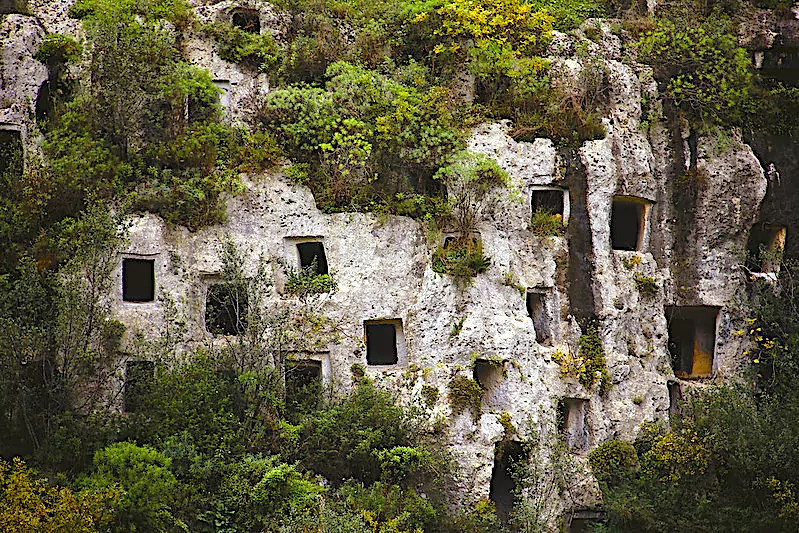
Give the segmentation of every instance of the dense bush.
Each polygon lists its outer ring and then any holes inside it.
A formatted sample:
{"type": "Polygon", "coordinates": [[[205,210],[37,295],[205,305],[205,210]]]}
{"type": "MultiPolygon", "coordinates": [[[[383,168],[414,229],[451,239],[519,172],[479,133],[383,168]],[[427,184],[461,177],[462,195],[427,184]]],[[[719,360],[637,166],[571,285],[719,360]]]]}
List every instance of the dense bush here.
{"type": "Polygon", "coordinates": [[[412,434],[412,420],[405,411],[395,404],[393,397],[367,380],[362,380],[357,388],[341,402],[337,402],[319,411],[305,422],[301,431],[300,446],[294,451],[303,466],[322,475],[336,486],[346,479],[353,478],[368,484],[380,479],[382,474],[380,452],[405,445],[409,442],[412,434]]]}
{"type": "Polygon", "coordinates": [[[176,501],[177,480],[169,468],[171,461],[158,451],[147,446],[143,447],[127,442],[119,442],[97,452],[94,458],[95,472],[84,482],[87,486],[97,490],[110,490],[116,488],[123,490],[120,500],[117,517],[117,527],[121,530],[168,531],[180,525],[179,521],[170,513],[170,508],[176,501]]]}
{"type": "Polygon", "coordinates": [[[601,483],[605,483],[609,485],[615,485],[629,478],[637,468],[638,462],[635,449],[630,443],[617,440],[611,440],[601,444],[589,453],[589,461],[593,475],[601,483]]]}
{"type": "Polygon", "coordinates": [[[612,386],[611,380],[606,363],[604,347],[596,324],[588,324],[584,333],[578,338],[578,356],[582,362],[578,375],[578,381],[590,391],[597,386],[600,393],[605,394],[612,386]]]}
{"type": "Polygon", "coordinates": [[[645,427],[635,443],[640,469],[637,474],[603,489],[611,529],[623,531],[671,531],[683,529],[693,531],[793,531],[798,517],[795,488],[799,482],[799,433],[796,421],[799,409],[795,395],[799,354],[795,340],[797,331],[796,296],[793,289],[794,267],[788,263],[781,271],[778,290],[766,282],[753,285],[752,300],[757,312],[737,334],[749,334],[756,347],[750,354],[752,365],[752,382],[711,387],[694,393],[681,407],[682,416],[672,420],[672,429],[645,427]]]}
{"type": "Polygon", "coordinates": [[[121,499],[122,491],[115,487],[102,490],[88,490],[76,492],[68,488],[51,485],[47,479],[40,477],[38,473],[26,466],[22,459],[16,458],[10,464],[0,460],[0,529],[7,533],[27,533],[33,531],[44,533],[68,532],[75,533],[93,533],[104,530],[113,522],[116,507],[121,499]]]}
{"type": "Polygon", "coordinates": [[[338,62],[330,66],[327,72],[329,79],[324,90],[306,86],[296,86],[271,92],[265,99],[258,114],[263,126],[274,130],[281,146],[294,162],[307,165],[302,173],[303,181],[310,186],[321,209],[331,211],[373,208],[377,205],[394,202],[398,193],[435,193],[438,188],[431,178],[463,142],[447,108],[446,92],[438,87],[418,89],[377,73],[349,63],[338,62]]]}
{"type": "Polygon", "coordinates": [[[747,52],[738,46],[736,36],[715,16],[700,25],[680,27],[667,20],[658,21],[656,28],[645,33],[639,43],[641,58],[653,64],[655,76],[663,83],[665,93],[678,106],[696,120],[725,125],[742,124],[748,108],[752,84],[752,65],[747,52]]]}
{"type": "MultiPolygon", "coordinates": [[[[259,170],[274,163],[277,157],[276,146],[260,133],[252,133],[221,123],[217,104],[218,92],[207,73],[189,65],[181,56],[177,32],[166,21],[180,28],[185,27],[190,19],[188,4],[178,1],[155,0],[143,3],[85,0],[74,5],[71,12],[82,19],[92,49],[86,65],[92,83],[81,88],[49,125],[43,147],[45,157],[40,194],[49,220],[74,214],[92,197],[126,199],[122,206],[154,211],[170,222],[182,224],[192,229],[224,220],[224,195],[235,193],[238,187],[237,169],[259,170]],[[264,145],[253,151],[253,139],[264,145]]],[[[67,40],[53,36],[44,42],[37,56],[43,61],[63,61],[76,55],[75,47],[67,40]]]]}

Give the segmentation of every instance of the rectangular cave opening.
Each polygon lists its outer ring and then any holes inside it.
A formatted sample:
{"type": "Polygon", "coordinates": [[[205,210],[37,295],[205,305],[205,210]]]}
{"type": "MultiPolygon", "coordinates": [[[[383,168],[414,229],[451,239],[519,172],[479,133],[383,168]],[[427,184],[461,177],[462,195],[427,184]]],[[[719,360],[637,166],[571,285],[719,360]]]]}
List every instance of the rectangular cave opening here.
{"type": "Polygon", "coordinates": [[[669,338],[668,347],[672,360],[675,375],[680,378],[697,378],[708,377],[712,374],[716,335],[716,326],[719,308],[706,306],[671,306],[666,308],[669,338]]]}
{"type": "Polygon", "coordinates": [[[232,25],[248,33],[256,34],[260,34],[261,29],[260,24],[260,16],[258,11],[253,9],[239,8],[232,12],[232,25]]]}
{"type": "Polygon", "coordinates": [[[568,449],[575,450],[581,449],[587,445],[588,441],[588,430],[586,422],[586,417],[588,409],[588,400],[577,398],[563,398],[559,401],[557,410],[558,426],[559,431],[565,442],[568,449]]]}
{"type": "Polygon", "coordinates": [[[640,250],[643,242],[648,202],[641,198],[617,196],[612,201],[610,230],[611,236],[611,245],[613,250],[636,251],[640,250]]]}
{"type": "Polygon", "coordinates": [[[556,215],[564,216],[564,201],[565,191],[562,189],[534,189],[531,194],[531,209],[533,214],[539,211],[546,211],[553,216],[556,215]]]}
{"type": "Polygon", "coordinates": [[[51,81],[48,80],[43,83],[38,92],[35,104],[35,112],[36,122],[41,125],[42,124],[53,115],[54,107],[54,102],[51,93],[51,81]]]}
{"type": "Polygon", "coordinates": [[[219,98],[219,103],[223,110],[227,113],[230,109],[230,103],[231,84],[230,80],[224,79],[214,79],[212,83],[220,91],[219,98]]]}
{"type": "Polygon", "coordinates": [[[328,274],[328,265],[323,244],[321,241],[297,242],[297,249],[300,261],[300,268],[307,268],[316,265],[316,270],[317,274],[328,274]]]}
{"type": "Polygon", "coordinates": [[[669,381],[667,384],[669,396],[669,414],[670,420],[680,415],[680,408],[683,397],[682,390],[680,383],[676,381],[669,381]]]}
{"type": "Polygon", "coordinates": [[[308,359],[287,361],[285,371],[286,403],[286,411],[295,417],[310,413],[318,407],[322,396],[323,382],[322,361],[308,359]]]}
{"type": "Polygon", "coordinates": [[[498,361],[490,361],[486,359],[476,359],[473,365],[473,378],[485,391],[495,387],[502,381],[504,368],[502,363],[498,361]]]}
{"type": "Polygon", "coordinates": [[[24,164],[24,157],[22,140],[20,131],[12,129],[0,129],[0,175],[5,175],[22,176],[24,164]]]}
{"type": "Polygon", "coordinates": [[[398,328],[401,327],[401,320],[388,320],[384,321],[366,321],[364,324],[367,352],[367,365],[394,365],[398,363],[398,345],[397,341],[398,333],[398,328]]]}
{"type": "Polygon", "coordinates": [[[506,523],[512,514],[516,503],[516,478],[521,466],[528,458],[523,445],[519,441],[504,440],[495,445],[494,461],[489,492],[489,498],[495,505],[497,515],[501,521],[506,523]]]}
{"type": "Polygon", "coordinates": [[[783,226],[761,223],[757,223],[751,229],[747,247],[747,255],[746,266],[751,272],[768,273],[778,273],[782,254],[786,240],[787,228],[783,226]]]}
{"type": "Polygon", "coordinates": [[[144,259],[124,258],[122,267],[123,300],[130,302],[148,302],[154,300],[155,287],[154,260],[148,259],[144,259]]]}
{"type": "Polygon", "coordinates": [[[141,412],[144,406],[146,396],[149,393],[153,383],[155,374],[155,365],[153,361],[141,360],[135,360],[126,362],[123,396],[123,408],[125,412],[130,413],[141,412]]]}
{"type": "Polygon", "coordinates": [[[208,288],[206,296],[205,317],[206,330],[215,335],[226,335],[230,336],[242,334],[246,330],[248,310],[248,295],[246,289],[243,285],[234,283],[213,283],[208,288]]]}
{"type": "Polygon", "coordinates": [[[27,0],[0,0],[0,15],[11,14],[18,14],[29,15],[30,11],[28,5],[27,0]]]}
{"type": "Polygon", "coordinates": [[[573,511],[566,529],[566,533],[590,533],[596,531],[599,524],[603,524],[607,518],[602,511],[582,510],[578,511],[573,511]]]}
{"type": "Polygon", "coordinates": [[[528,315],[533,322],[536,338],[536,342],[543,345],[551,345],[551,330],[550,325],[552,318],[549,311],[549,296],[547,292],[541,291],[529,290],[526,294],[526,306],[528,315]]]}

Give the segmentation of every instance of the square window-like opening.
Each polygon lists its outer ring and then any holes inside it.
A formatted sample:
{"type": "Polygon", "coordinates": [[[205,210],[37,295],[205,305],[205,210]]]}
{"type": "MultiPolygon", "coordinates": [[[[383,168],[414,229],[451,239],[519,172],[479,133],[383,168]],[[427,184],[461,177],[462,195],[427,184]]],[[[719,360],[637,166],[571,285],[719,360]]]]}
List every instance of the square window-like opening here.
{"type": "Polygon", "coordinates": [[[12,175],[19,176],[23,175],[23,148],[20,131],[8,129],[0,129],[0,175],[8,173],[12,175]]]}
{"type": "Polygon", "coordinates": [[[579,450],[586,446],[588,441],[588,431],[586,423],[588,400],[576,398],[564,398],[559,401],[557,410],[558,426],[560,434],[562,435],[568,448],[574,450],[579,450]]]}
{"type": "Polygon", "coordinates": [[[154,289],[155,285],[154,278],[154,260],[125,258],[122,265],[123,300],[131,302],[148,302],[154,300],[154,289]]]}
{"type": "Polygon", "coordinates": [[[124,411],[130,413],[141,412],[145,402],[147,393],[149,394],[154,378],[154,371],[155,367],[154,362],[141,360],[139,361],[130,361],[126,362],[125,377],[123,395],[123,405],[124,411]]]}
{"type": "Polygon", "coordinates": [[[552,215],[557,215],[564,216],[564,200],[565,192],[561,189],[534,189],[531,194],[531,203],[532,213],[534,214],[538,211],[547,211],[552,215]]]}
{"type": "Polygon", "coordinates": [[[483,389],[488,390],[498,385],[502,381],[504,368],[502,363],[498,361],[491,361],[484,359],[476,359],[473,365],[473,378],[483,389]]]}
{"type": "Polygon", "coordinates": [[[516,501],[517,491],[515,473],[519,471],[520,465],[528,459],[523,445],[519,442],[506,440],[500,442],[495,445],[494,461],[489,493],[489,498],[495,505],[497,515],[502,522],[507,522],[512,515],[516,501]]]}
{"type": "Polygon", "coordinates": [[[205,320],[206,328],[211,334],[226,335],[238,335],[243,333],[247,326],[248,304],[248,294],[244,285],[233,283],[214,283],[208,287],[206,299],[205,320]]]}
{"type": "Polygon", "coordinates": [[[306,242],[297,243],[297,249],[300,261],[300,268],[307,268],[315,265],[317,274],[328,274],[328,266],[323,243],[318,241],[306,242]]]}
{"type": "Polygon", "coordinates": [[[315,360],[287,361],[285,372],[286,400],[286,407],[287,413],[293,422],[299,421],[300,417],[311,412],[317,408],[321,399],[323,385],[322,362],[315,360]]]}
{"type": "Polygon", "coordinates": [[[394,365],[398,363],[398,327],[402,322],[398,320],[390,321],[367,321],[364,325],[366,339],[367,353],[367,364],[372,365],[394,365]]]}
{"type": "Polygon", "coordinates": [[[636,251],[641,249],[644,234],[648,202],[640,198],[624,197],[615,197],[612,204],[610,229],[612,249],[617,250],[636,251]]]}
{"type": "Polygon", "coordinates": [[[235,9],[232,14],[232,25],[248,33],[260,34],[260,16],[258,10],[248,9],[235,9]]]}
{"type": "Polygon", "coordinates": [[[719,308],[702,306],[674,306],[666,308],[669,336],[668,347],[671,355],[675,376],[683,378],[697,378],[711,376],[713,369],[713,362],[715,347],[716,324],[719,308]]]}
{"type": "Polygon", "coordinates": [[[747,247],[747,257],[746,266],[751,272],[775,273],[779,272],[779,267],[782,253],[785,245],[786,233],[786,228],[781,226],[759,223],[752,227],[747,247]]]}
{"type": "Polygon", "coordinates": [[[552,318],[549,311],[549,297],[547,293],[536,291],[528,291],[526,294],[526,305],[528,316],[532,319],[536,337],[536,342],[543,345],[547,345],[551,344],[551,330],[550,325],[552,318]]]}

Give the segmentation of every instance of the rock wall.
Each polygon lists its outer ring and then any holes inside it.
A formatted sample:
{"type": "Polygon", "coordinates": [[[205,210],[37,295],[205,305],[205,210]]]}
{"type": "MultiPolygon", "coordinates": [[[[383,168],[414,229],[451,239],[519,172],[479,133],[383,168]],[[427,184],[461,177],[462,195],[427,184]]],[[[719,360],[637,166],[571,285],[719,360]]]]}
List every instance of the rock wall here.
{"type": "MultiPolygon", "coordinates": [[[[206,290],[221,270],[220,246],[230,239],[246,252],[250,269],[260,257],[272,260],[270,306],[292,305],[292,299],[280,293],[283,272],[275,259],[296,263],[294,243],[305,236],[320,239],[340,289],[318,309],[342,325],[341,341],[309,356],[322,361],[325,380],[341,393],[352,385],[351,365],[364,365],[368,375],[409,404],[417,404],[442,431],[460,466],[455,491],[459,503],[488,497],[495,447],[506,430],[499,420],[506,412],[519,431],[533,430],[548,438],[559,433],[558,406],[564,397],[585,400],[585,438],[576,440],[568,454],[585,473],[587,452],[607,438],[633,439],[643,422],[667,419],[670,405],[668,383],[695,384],[676,378],[668,348],[668,305],[719,307],[711,380],[735,376],[745,341],[732,335],[746,315],[742,263],[748,235],[766,191],[767,181],[758,159],[736,131],[710,137],[696,134],[660,103],[650,69],[626,59],[621,42],[602,21],[600,42],[584,40],[589,56],[601,61],[609,77],[609,100],[603,121],[608,136],[571,151],[556,148],[551,140],[513,141],[507,121],[475,127],[468,148],[495,159],[510,175],[513,186],[487,209],[477,228],[492,266],[465,288],[432,270],[430,258],[441,239],[410,218],[353,213],[325,214],[318,210],[308,189],[294,185],[280,173],[244,177],[246,191],[228,201],[228,223],[192,233],[149,214],[130,217],[129,242],[120,257],[154,259],[156,292],[175,302],[187,328],[186,346],[215,343],[204,322],[206,290]],[[563,377],[554,355],[575,353],[587,318],[596,320],[614,386],[604,395],[586,388],[573,377],[563,377]],[[476,357],[501,361],[504,375],[485,392],[481,413],[454,413],[448,397],[448,382],[459,373],[469,377],[476,357]],[[529,230],[532,190],[545,185],[566,189],[571,212],[564,237],[539,237],[529,230]],[[397,366],[367,366],[364,339],[364,320],[401,319],[404,351],[397,366]],[[638,251],[612,250],[611,224],[614,197],[633,198],[647,209],[638,251]],[[526,289],[542,294],[551,338],[539,343],[525,303],[526,289]],[[422,400],[422,385],[437,386],[440,399],[430,408],[422,400]],[[635,276],[652,278],[655,291],[640,291],[635,276]],[[642,124],[642,101],[647,101],[647,124],[642,124]],[[504,282],[510,276],[522,291],[504,282]],[[454,325],[460,323],[460,334],[452,335],[454,325]]],[[[0,123],[19,126],[30,150],[34,150],[32,104],[48,70],[32,58],[46,30],[80,35],[79,23],[66,18],[67,2],[31,2],[32,16],[8,15],[1,17],[0,123]]],[[[246,115],[250,100],[269,90],[268,77],[221,61],[211,43],[198,34],[188,36],[183,45],[190,60],[230,84],[230,118],[237,121],[246,115]]],[[[163,299],[147,302],[122,301],[122,261],[115,274],[118,289],[108,296],[115,316],[128,326],[130,358],[137,358],[134,331],[155,338],[172,316],[163,299]]],[[[588,509],[598,503],[599,491],[590,474],[578,474],[556,508],[588,509]]],[[[581,68],[569,53],[578,37],[556,36],[552,59],[581,68]]],[[[228,15],[233,1],[196,6],[197,17],[204,22],[228,15]]],[[[263,31],[279,31],[280,18],[266,2],[254,4],[260,10],[263,31]]]]}

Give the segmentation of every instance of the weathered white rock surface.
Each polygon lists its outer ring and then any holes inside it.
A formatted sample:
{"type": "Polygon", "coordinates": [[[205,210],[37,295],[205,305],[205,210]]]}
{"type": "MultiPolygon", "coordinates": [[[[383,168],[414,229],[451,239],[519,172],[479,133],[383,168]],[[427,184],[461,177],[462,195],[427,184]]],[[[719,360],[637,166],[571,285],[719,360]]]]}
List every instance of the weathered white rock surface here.
{"type": "MultiPolygon", "coordinates": [[[[735,132],[716,137],[691,135],[677,119],[666,119],[649,68],[623,61],[620,40],[601,22],[602,43],[588,43],[589,53],[606,68],[609,85],[605,139],[587,142],[574,152],[557,148],[550,139],[514,142],[508,121],[476,127],[468,148],[497,160],[514,184],[485,213],[477,228],[492,266],[465,288],[431,270],[431,253],[439,245],[418,222],[400,216],[383,218],[357,213],[327,215],[316,209],[312,194],[278,174],[245,177],[246,191],[228,202],[228,223],[193,233],[167,224],[151,214],[131,218],[128,244],[120,256],[155,260],[156,291],[175,302],[187,325],[186,344],[214,343],[204,324],[205,292],[221,270],[220,245],[230,239],[239,246],[253,268],[259,257],[295,264],[294,240],[306,237],[320,238],[340,289],[319,308],[342,326],[342,340],[311,356],[322,360],[326,380],[341,392],[351,386],[351,364],[365,365],[367,374],[404,401],[425,408],[432,422],[445,426],[446,439],[459,464],[457,491],[460,504],[488,497],[495,447],[505,432],[498,419],[506,412],[520,432],[537,431],[546,439],[558,437],[557,407],[562,398],[586,399],[585,442],[570,451],[579,471],[586,472],[586,453],[608,438],[634,439],[642,422],[667,419],[670,403],[667,383],[675,380],[668,349],[667,305],[719,306],[714,376],[733,377],[740,362],[743,341],[730,333],[742,326],[744,277],[739,267],[749,230],[767,188],[762,166],[735,132]],[[588,313],[598,322],[613,386],[604,396],[586,389],[573,377],[562,377],[552,354],[578,354],[579,316],[587,311],[576,300],[594,302],[588,313]],[[505,374],[485,395],[481,412],[453,414],[446,386],[457,373],[471,377],[471,364],[477,356],[503,361],[505,374]],[[568,188],[570,229],[563,237],[539,237],[529,231],[532,189],[542,186],[568,188]],[[398,365],[383,368],[366,366],[364,320],[401,319],[405,354],[398,365]],[[610,233],[613,197],[635,197],[650,204],[639,251],[612,250],[610,233]],[[504,283],[509,274],[519,286],[544,293],[551,340],[539,344],[523,293],[504,283]],[[675,228],[686,207],[675,202],[675,179],[690,168],[703,178],[691,202],[690,228],[680,234],[675,228]],[[422,384],[437,386],[441,395],[431,410],[423,406],[422,384]],[[653,294],[644,294],[636,287],[635,276],[650,276],[657,286],[653,294]],[[579,280],[568,277],[574,258],[588,263],[579,280]],[[579,258],[574,257],[574,242],[587,245],[579,258]],[[452,336],[453,326],[463,320],[459,335],[452,336]]],[[[0,17],[0,123],[18,124],[25,133],[32,128],[32,107],[48,69],[32,58],[46,30],[79,35],[79,23],[65,18],[69,2],[34,2],[30,3],[38,18],[16,15],[0,17]]],[[[247,101],[270,89],[267,77],[220,60],[211,41],[199,33],[188,36],[184,46],[190,61],[230,84],[230,113],[233,120],[245,117],[247,101]]],[[[116,272],[117,288],[109,297],[115,315],[133,331],[155,338],[171,317],[163,300],[141,303],[121,301],[121,263],[116,272]]],[[[569,498],[554,502],[553,517],[561,509],[592,508],[599,500],[599,490],[589,473],[574,476],[569,498]]],[[[201,3],[195,10],[202,23],[228,15],[235,2],[201,3]]],[[[280,32],[280,17],[267,2],[256,2],[264,31],[280,32]]],[[[550,51],[561,62],[573,47],[573,38],[559,33],[550,51]]],[[[267,296],[270,305],[283,306],[293,302],[273,289],[267,296]]],[[[281,286],[281,269],[274,263],[272,281],[281,286]]]]}

